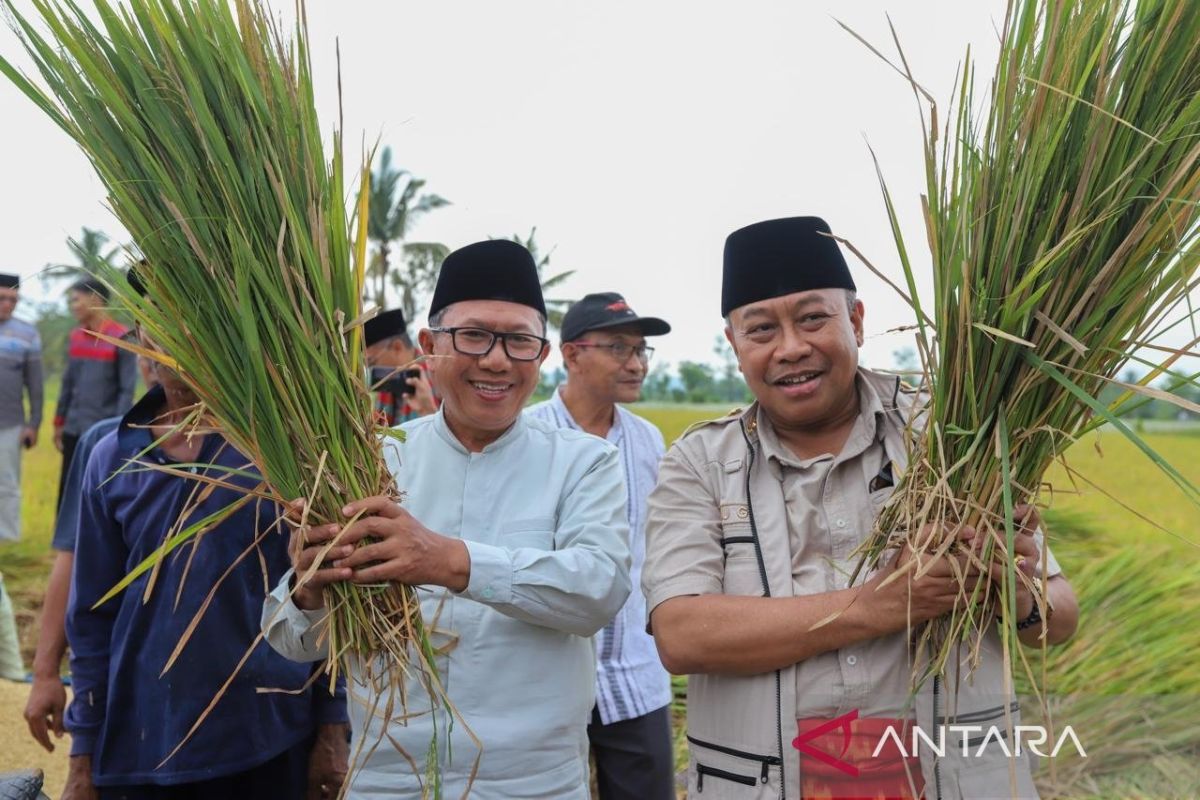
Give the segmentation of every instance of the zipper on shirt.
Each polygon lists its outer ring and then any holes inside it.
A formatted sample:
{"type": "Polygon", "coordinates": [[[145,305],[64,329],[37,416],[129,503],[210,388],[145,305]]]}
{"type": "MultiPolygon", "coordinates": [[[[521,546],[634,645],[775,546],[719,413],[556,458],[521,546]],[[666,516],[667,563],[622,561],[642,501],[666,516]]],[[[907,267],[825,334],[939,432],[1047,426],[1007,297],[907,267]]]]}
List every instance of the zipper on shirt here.
{"type": "Polygon", "coordinates": [[[769,771],[771,766],[778,766],[782,768],[782,762],[779,757],[756,754],[704,741],[688,735],[686,740],[690,743],[709,750],[742,759],[760,762],[761,766],[760,775],[760,781],[765,784],[769,781],[769,771]]]}
{"type": "Polygon", "coordinates": [[[757,781],[751,776],[747,776],[741,775],[716,768],[709,767],[703,764],[697,763],[697,792],[703,792],[704,777],[707,775],[747,786],[755,786],[757,781]]]}
{"type": "MultiPolygon", "coordinates": [[[[747,431],[744,419],[741,419],[739,425],[748,449],[745,485],[748,518],[760,573],[764,597],[771,597],[767,571],[755,520],[751,488],[751,475],[755,460],[755,449],[747,431]]],[[[784,754],[782,716],[782,669],[775,670],[776,698],[776,725],[778,764],[780,772],[780,787],[779,796],[780,800],[786,800],[786,776],[783,761],[784,754]]]]}

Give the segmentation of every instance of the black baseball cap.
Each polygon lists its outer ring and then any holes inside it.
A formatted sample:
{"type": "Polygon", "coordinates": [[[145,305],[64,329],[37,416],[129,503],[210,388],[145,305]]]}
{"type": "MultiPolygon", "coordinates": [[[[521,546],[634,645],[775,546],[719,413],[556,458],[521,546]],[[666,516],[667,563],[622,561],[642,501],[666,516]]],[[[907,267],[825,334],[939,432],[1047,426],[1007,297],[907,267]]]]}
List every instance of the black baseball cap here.
{"type": "Polygon", "coordinates": [[[587,332],[626,325],[637,325],[644,336],[656,336],[670,333],[671,327],[667,322],[659,318],[638,316],[619,293],[611,292],[601,292],[587,295],[572,305],[564,316],[561,326],[562,342],[574,341],[587,332]]]}

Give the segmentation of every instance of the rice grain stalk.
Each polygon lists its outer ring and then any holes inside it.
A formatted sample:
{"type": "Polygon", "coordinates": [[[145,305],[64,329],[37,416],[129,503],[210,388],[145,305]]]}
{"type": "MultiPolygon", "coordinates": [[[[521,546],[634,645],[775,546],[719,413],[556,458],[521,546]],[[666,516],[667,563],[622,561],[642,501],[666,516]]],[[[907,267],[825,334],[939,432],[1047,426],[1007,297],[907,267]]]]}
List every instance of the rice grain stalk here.
{"type": "MultiPolygon", "coordinates": [[[[2,0],[10,23],[40,74],[44,89],[2,57],[0,70],[81,147],[107,189],[109,204],[146,259],[140,272],[150,300],[139,298],[113,270],[102,275],[161,351],[143,351],[180,374],[202,401],[198,423],[217,429],[255,464],[275,501],[307,498],[306,524],[345,522],[340,510],[347,499],[396,492],[384,460],[363,367],[361,331],[366,242],[368,164],[347,187],[339,132],[334,131],[332,155],[326,159],[314,99],[304,2],[298,2],[290,37],[259,0],[94,0],[89,13],[73,0],[33,0],[29,18],[10,0],[2,0]],[[358,193],[354,214],[347,213],[347,191],[358,193]]],[[[346,663],[356,663],[373,689],[406,705],[406,680],[415,679],[436,706],[447,703],[434,668],[434,655],[413,588],[393,583],[369,588],[346,583],[327,588],[330,683],[346,663]]],[[[440,795],[436,756],[427,760],[426,790],[440,795]]],[[[196,532],[195,525],[171,538],[172,547],[196,532]]]]}
{"type": "MultiPolygon", "coordinates": [[[[932,302],[922,303],[911,252],[902,233],[892,196],[878,166],[881,188],[919,329],[917,335],[928,401],[912,432],[909,465],[861,553],[863,568],[877,568],[893,547],[917,545],[918,572],[928,564],[920,532],[928,524],[975,527],[987,537],[982,562],[998,557],[1006,566],[1006,581],[982,603],[965,594],[958,610],[921,628],[918,641],[929,648],[932,660],[913,682],[941,673],[964,642],[976,659],[983,629],[999,614],[1007,660],[1017,659],[1015,591],[1018,574],[1013,557],[1013,504],[1036,497],[1047,469],[1083,431],[1108,423],[1133,441],[1199,507],[1200,491],[1118,418],[1134,394],[1155,395],[1147,384],[1186,352],[1169,348],[1147,377],[1110,407],[1096,400],[1101,390],[1163,330],[1195,320],[1189,297],[1198,285],[1200,193],[1200,6],[1192,0],[1011,0],[1004,23],[999,58],[985,111],[978,111],[973,91],[975,66],[968,51],[945,130],[939,131],[937,105],[913,78],[901,54],[901,67],[929,121],[923,125],[926,186],[921,202],[932,263],[932,302]]],[[[953,535],[927,549],[937,555],[952,550],[953,535]]]]}

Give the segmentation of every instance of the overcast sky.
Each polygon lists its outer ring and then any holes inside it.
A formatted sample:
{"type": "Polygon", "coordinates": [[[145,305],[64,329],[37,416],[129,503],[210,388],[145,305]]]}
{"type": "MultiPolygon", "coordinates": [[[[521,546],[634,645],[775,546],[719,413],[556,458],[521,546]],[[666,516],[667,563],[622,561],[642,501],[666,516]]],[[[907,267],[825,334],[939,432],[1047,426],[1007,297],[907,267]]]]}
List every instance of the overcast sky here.
{"type": "MultiPolygon", "coordinates": [[[[903,215],[912,248],[927,262],[917,200],[923,180],[919,110],[905,82],[837,25],[834,15],[892,54],[886,15],[890,13],[917,79],[945,102],[968,44],[990,74],[1004,11],[1003,0],[910,3],[747,0],[735,3],[532,0],[417,3],[406,0],[309,0],[309,18],[321,112],[331,125],[337,119],[335,40],[341,43],[347,156],[357,156],[361,136],[393,146],[397,163],[429,181],[427,187],[454,202],[424,219],[412,238],[442,241],[452,247],[536,228],[542,249],[553,247],[552,270],[578,270],[557,295],[575,297],[591,291],[620,290],[638,312],[666,317],[676,330],[656,343],[662,360],[712,359],[713,338],[720,332],[719,297],[722,241],[735,228],[761,219],[800,214],[820,214],[893,278],[901,276],[866,142],[875,148],[903,215]]],[[[0,155],[6,190],[0,193],[0,268],[30,275],[47,263],[70,258],[64,241],[86,224],[120,237],[120,229],[105,207],[102,187],[74,145],[6,82],[0,85],[5,144],[0,155]]],[[[888,288],[851,261],[868,314],[864,362],[885,367],[910,338],[885,330],[911,322],[911,314],[888,288]]],[[[0,30],[0,50],[19,57],[13,35],[0,30]]]]}

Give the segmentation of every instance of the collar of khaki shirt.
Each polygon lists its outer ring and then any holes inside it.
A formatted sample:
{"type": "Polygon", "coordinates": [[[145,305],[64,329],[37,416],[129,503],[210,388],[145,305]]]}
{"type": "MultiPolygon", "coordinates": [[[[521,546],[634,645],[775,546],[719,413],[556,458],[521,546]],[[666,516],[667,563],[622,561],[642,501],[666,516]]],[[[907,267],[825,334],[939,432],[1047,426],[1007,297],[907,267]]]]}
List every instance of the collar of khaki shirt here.
{"type": "Polygon", "coordinates": [[[885,412],[883,402],[876,391],[860,372],[856,378],[856,388],[859,398],[860,410],[849,436],[840,453],[819,455],[808,459],[800,459],[780,441],[768,416],[761,406],[756,406],[755,426],[760,443],[769,468],[776,477],[780,476],[783,467],[805,469],[824,460],[830,460],[835,464],[855,457],[861,454],[881,436],[883,416],[885,412]]]}

